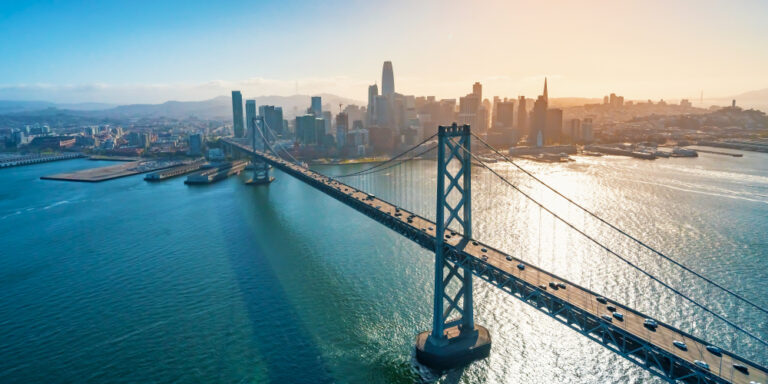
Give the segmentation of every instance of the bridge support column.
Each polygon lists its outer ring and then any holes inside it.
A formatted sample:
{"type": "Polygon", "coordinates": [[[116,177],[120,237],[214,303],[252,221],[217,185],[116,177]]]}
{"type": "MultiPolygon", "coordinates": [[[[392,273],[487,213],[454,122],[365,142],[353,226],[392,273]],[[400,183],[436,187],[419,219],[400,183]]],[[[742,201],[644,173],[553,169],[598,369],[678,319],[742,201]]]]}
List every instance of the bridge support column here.
{"type": "Polygon", "coordinates": [[[419,334],[416,340],[416,357],[419,362],[434,369],[445,370],[465,365],[473,361],[487,357],[490,353],[491,339],[487,328],[474,324],[473,311],[472,272],[467,268],[446,259],[446,252],[453,251],[444,245],[446,231],[463,235],[466,242],[472,237],[471,218],[471,155],[466,152],[470,150],[470,128],[467,124],[460,127],[455,124],[451,126],[440,126],[438,136],[438,165],[436,227],[433,324],[433,330],[419,334]]]}
{"type": "MultiPolygon", "coordinates": [[[[247,181],[246,184],[251,185],[265,185],[271,183],[275,177],[271,177],[269,172],[270,166],[265,162],[258,160],[256,156],[252,156],[251,162],[253,178],[247,181]]],[[[265,132],[264,131],[263,117],[260,116],[255,117],[253,122],[252,143],[254,150],[258,150],[257,143],[257,134],[256,130],[259,129],[261,133],[261,141],[262,146],[261,150],[266,151],[268,145],[265,132]]]]}

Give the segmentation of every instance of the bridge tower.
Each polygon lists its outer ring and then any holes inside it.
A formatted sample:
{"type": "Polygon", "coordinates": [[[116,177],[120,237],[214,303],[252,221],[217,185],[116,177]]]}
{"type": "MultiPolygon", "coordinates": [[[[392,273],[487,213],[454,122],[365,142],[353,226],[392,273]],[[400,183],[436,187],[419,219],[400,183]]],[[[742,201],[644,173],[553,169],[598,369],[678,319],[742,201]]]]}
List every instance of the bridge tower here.
{"type": "Polygon", "coordinates": [[[487,329],[474,323],[473,312],[473,300],[472,273],[470,269],[447,259],[447,252],[455,252],[445,245],[446,230],[463,236],[463,242],[471,241],[472,234],[471,215],[471,176],[470,125],[457,126],[456,122],[452,126],[440,126],[438,134],[438,163],[436,226],[433,324],[431,330],[419,334],[416,341],[416,356],[419,362],[432,368],[443,370],[468,364],[473,361],[487,357],[490,353],[491,339],[487,329]]]}
{"type": "MultiPolygon", "coordinates": [[[[251,164],[253,168],[253,178],[245,183],[249,185],[263,185],[268,184],[275,179],[269,175],[270,166],[265,162],[260,160],[254,155],[251,160],[251,164]]],[[[268,144],[265,129],[266,129],[263,116],[256,116],[254,119],[254,129],[252,133],[252,144],[254,151],[261,150],[266,152],[269,145],[268,144]],[[256,130],[258,130],[262,133],[257,135],[256,130]],[[257,143],[262,144],[260,149],[257,143]],[[260,135],[260,140],[256,138],[260,135]]]]}

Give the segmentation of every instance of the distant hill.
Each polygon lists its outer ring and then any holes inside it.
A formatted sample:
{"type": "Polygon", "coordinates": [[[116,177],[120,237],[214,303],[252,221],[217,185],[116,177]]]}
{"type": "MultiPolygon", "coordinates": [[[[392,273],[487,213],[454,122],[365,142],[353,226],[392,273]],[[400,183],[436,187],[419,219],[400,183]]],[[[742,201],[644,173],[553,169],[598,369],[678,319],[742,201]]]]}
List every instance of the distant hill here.
{"type": "MultiPolygon", "coordinates": [[[[220,96],[212,99],[200,101],[170,101],[160,104],[139,104],[115,106],[107,104],[95,103],[65,104],[57,104],[48,102],[28,101],[0,101],[0,114],[11,114],[24,113],[28,115],[33,112],[45,115],[64,113],[87,117],[122,118],[157,118],[162,117],[180,119],[178,118],[197,117],[203,119],[231,119],[232,113],[231,96],[220,96]]],[[[292,96],[261,96],[253,98],[257,105],[274,105],[284,107],[284,117],[288,118],[298,114],[303,114],[310,105],[310,95],[294,95],[292,96]]],[[[338,113],[339,104],[348,105],[353,104],[364,105],[363,102],[330,94],[320,94],[323,102],[323,109],[338,113]]]]}
{"type": "Polygon", "coordinates": [[[0,100],[0,114],[23,112],[30,111],[47,109],[48,108],[54,108],[55,104],[54,103],[38,101],[20,101],[4,100],[0,100]]]}
{"type": "Polygon", "coordinates": [[[52,108],[61,110],[84,111],[88,111],[103,110],[116,107],[114,104],[98,103],[78,103],[60,104],[42,101],[26,101],[0,100],[0,114],[14,113],[43,110],[52,108]]]}
{"type": "Polygon", "coordinates": [[[731,105],[732,100],[735,100],[737,106],[747,109],[757,109],[768,113],[768,88],[765,89],[750,91],[728,97],[706,98],[704,100],[704,104],[708,106],[710,105],[729,106],[731,105]]]}

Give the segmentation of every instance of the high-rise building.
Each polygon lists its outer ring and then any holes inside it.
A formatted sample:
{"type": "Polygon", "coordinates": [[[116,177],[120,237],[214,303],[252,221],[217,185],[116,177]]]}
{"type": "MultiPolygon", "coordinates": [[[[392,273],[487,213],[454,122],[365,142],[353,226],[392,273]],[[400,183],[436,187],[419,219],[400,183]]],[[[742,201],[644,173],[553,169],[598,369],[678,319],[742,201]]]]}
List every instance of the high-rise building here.
{"type": "Polygon", "coordinates": [[[312,113],[300,116],[296,116],[296,141],[300,144],[318,144],[318,136],[325,136],[325,124],[322,119],[316,118],[312,113]],[[318,125],[318,120],[320,121],[320,125],[318,125]]]}
{"type": "Polygon", "coordinates": [[[469,94],[469,95],[459,98],[459,112],[458,119],[459,124],[466,124],[474,126],[476,122],[476,117],[479,109],[481,105],[481,101],[478,97],[473,94],[469,94]]]}
{"type": "Polygon", "coordinates": [[[563,110],[558,108],[552,108],[547,110],[546,119],[546,126],[544,134],[544,143],[547,145],[552,145],[561,143],[561,137],[563,125],[563,110]]]}
{"type": "Polygon", "coordinates": [[[376,84],[368,86],[368,94],[367,117],[367,125],[371,125],[375,124],[376,112],[375,106],[376,98],[378,95],[378,88],[376,84]]]}
{"type": "Polygon", "coordinates": [[[258,110],[259,115],[263,117],[265,125],[269,128],[269,130],[277,136],[284,136],[283,127],[283,112],[281,107],[278,107],[266,105],[261,105],[258,110]]]}
{"type": "Polygon", "coordinates": [[[547,102],[543,95],[538,97],[534,104],[531,114],[531,120],[528,140],[530,144],[535,144],[536,146],[540,146],[544,144],[544,135],[546,127],[547,107],[547,102]]]}
{"type": "Polygon", "coordinates": [[[590,143],[594,140],[593,133],[593,122],[592,118],[586,118],[582,121],[581,128],[581,141],[584,143],[590,143]]]}
{"type": "Polygon", "coordinates": [[[476,81],[473,85],[473,90],[472,94],[478,98],[478,99],[482,100],[482,87],[481,83],[477,82],[476,81]]]}
{"type": "Polygon", "coordinates": [[[512,129],[514,125],[514,101],[510,100],[504,100],[494,104],[496,108],[496,125],[501,128],[508,129],[512,129]]]}
{"type": "Polygon", "coordinates": [[[383,95],[380,95],[375,97],[375,123],[378,127],[387,128],[391,129],[394,122],[392,116],[392,107],[390,99],[383,95]]]}
{"type": "Polygon", "coordinates": [[[349,131],[349,117],[346,113],[342,112],[336,116],[336,141],[339,148],[346,146],[346,137],[349,131]]]}
{"type": "Polygon", "coordinates": [[[382,96],[393,96],[395,92],[394,81],[393,69],[391,61],[385,61],[383,65],[382,76],[382,96]]]}
{"type": "Polygon", "coordinates": [[[243,110],[243,106],[242,95],[240,91],[232,91],[233,124],[234,135],[237,139],[243,137],[244,133],[243,110]]]}
{"type": "Polygon", "coordinates": [[[330,111],[323,111],[322,114],[322,118],[324,122],[324,132],[325,134],[329,134],[331,133],[332,123],[332,116],[330,111]]]}
{"type": "Polygon", "coordinates": [[[188,153],[192,156],[198,156],[202,155],[203,151],[203,138],[201,134],[197,133],[189,135],[189,144],[188,142],[189,149],[188,153]]]}
{"type": "Polygon", "coordinates": [[[577,143],[581,137],[581,119],[575,118],[569,121],[567,133],[570,139],[570,143],[573,144],[577,143]]]}
{"type": "Polygon", "coordinates": [[[255,129],[256,107],[255,100],[246,100],[246,117],[247,137],[252,139],[254,134],[259,135],[255,133],[255,129]]]}
{"type": "Polygon", "coordinates": [[[311,99],[311,105],[310,109],[311,113],[315,115],[317,117],[322,117],[322,101],[320,96],[312,96],[311,99]]]}
{"type": "Polygon", "coordinates": [[[518,101],[518,110],[517,129],[520,134],[524,134],[528,132],[528,113],[526,103],[526,98],[523,96],[519,96],[518,101]]]}

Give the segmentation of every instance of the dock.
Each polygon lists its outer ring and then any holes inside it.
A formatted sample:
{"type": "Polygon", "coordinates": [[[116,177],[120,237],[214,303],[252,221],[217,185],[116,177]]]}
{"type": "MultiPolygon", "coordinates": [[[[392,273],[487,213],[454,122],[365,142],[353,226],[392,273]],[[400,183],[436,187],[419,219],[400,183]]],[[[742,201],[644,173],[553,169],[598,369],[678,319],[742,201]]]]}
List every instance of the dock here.
{"type": "Polygon", "coordinates": [[[733,153],[718,151],[696,149],[697,152],[720,155],[736,157],[743,157],[743,154],[737,153],[733,153]]]}
{"type": "Polygon", "coordinates": [[[40,179],[47,180],[69,181],[86,182],[100,182],[134,175],[168,168],[180,165],[182,161],[162,160],[157,161],[142,161],[126,162],[119,164],[110,166],[87,169],[74,172],[43,176],[40,179]]]}
{"type": "Polygon", "coordinates": [[[142,159],[138,157],[120,156],[97,155],[92,155],[88,158],[91,160],[100,161],[109,161],[128,162],[132,162],[139,161],[142,159]]]}
{"type": "Polygon", "coordinates": [[[82,153],[64,153],[63,154],[47,155],[40,155],[36,154],[32,155],[11,156],[0,158],[0,168],[7,168],[11,167],[29,165],[54,161],[66,160],[85,157],[82,153]]]}
{"type": "Polygon", "coordinates": [[[633,157],[641,159],[650,160],[656,159],[656,155],[651,153],[630,150],[622,149],[617,147],[603,146],[592,145],[584,148],[588,151],[611,155],[626,156],[633,157]]]}
{"type": "Polygon", "coordinates": [[[149,173],[144,179],[147,181],[160,181],[171,178],[184,175],[199,170],[205,166],[205,162],[200,161],[194,163],[181,165],[165,169],[160,171],[149,173]]]}
{"type": "Polygon", "coordinates": [[[188,176],[184,183],[187,184],[208,184],[225,179],[232,175],[238,174],[243,171],[248,163],[248,161],[244,161],[236,161],[224,163],[188,176]]]}

